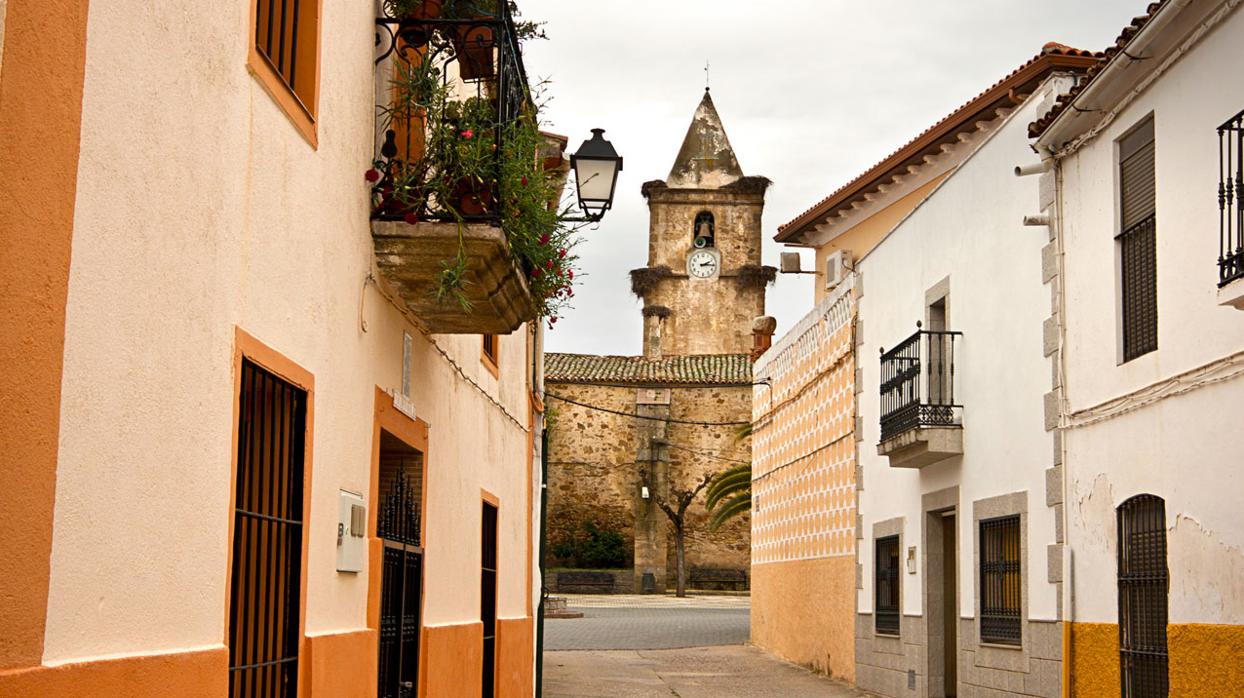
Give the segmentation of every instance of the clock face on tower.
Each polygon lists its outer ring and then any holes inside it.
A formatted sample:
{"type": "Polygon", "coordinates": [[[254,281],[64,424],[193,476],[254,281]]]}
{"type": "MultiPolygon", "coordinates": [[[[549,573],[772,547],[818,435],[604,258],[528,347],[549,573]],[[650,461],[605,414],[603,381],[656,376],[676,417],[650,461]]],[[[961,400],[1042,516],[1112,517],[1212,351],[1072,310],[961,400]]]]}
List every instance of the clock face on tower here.
{"type": "Polygon", "coordinates": [[[707,250],[697,250],[690,255],[687,262],[687,267],[688,275],[694,278],[707,279],[717,277],[720,265],[718,257],[714,252],[707,250]]]}

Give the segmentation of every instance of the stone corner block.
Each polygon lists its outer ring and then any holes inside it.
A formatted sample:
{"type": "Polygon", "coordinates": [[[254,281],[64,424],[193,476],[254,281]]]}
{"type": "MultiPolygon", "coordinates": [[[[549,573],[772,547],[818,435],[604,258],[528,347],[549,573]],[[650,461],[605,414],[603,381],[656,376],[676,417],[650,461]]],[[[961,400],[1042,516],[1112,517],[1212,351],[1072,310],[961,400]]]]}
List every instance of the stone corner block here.
{"type": "Polygon", "coordinates": [[[1058,427],[1060,414],[1061,393],[1061,389],[1056,389],[1047,393],[1043,396],[1044,404],[1044,427],[1046,431],[1053,431],[1058,427]]]}
{"type": "Polygon", "coordinates": [[[1059,341],[1059,320],[1057,315],[1047,318],[1043,323],[1043,356],[1048,357],[1055,353],[1058,349],[1059,341]]]}
{"type": "Polygon", "coordinates": [[[1050,583],[1061,583],[1063,579],[1063,544],[1059,543],[1047,545],[1047,581],[1050,583]]]}
{"type": "Polygon", "coordinates": [[[1055,466],[1045,470],[1045,490],[1046,506],[1051,507],[1062,503],[1063,499],[1063,470],[1061,466],[1055,466]]]}
{"type": "Polygon", "coordinates": [[[1041,254],[1042,266],[1042,279],[1043,283],[1047,283],[1053,279],[1057,274],[1057,242],[1051,242],[1042,248],[1041,254]]]}

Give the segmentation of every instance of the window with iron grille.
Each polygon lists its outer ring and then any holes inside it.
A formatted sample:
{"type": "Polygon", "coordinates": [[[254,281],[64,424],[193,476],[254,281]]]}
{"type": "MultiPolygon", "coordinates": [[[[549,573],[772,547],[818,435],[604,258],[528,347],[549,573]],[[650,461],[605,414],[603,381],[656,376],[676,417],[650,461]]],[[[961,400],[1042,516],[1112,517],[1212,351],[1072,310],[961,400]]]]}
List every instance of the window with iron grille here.
{"type": "Polygon", "coordinates": [[[297,121],[302,118],[313,124],[316,109],[318,80],[319,0],[252,0],[254,4],[254,41],[250,61],[251,68],[290,116],[297,121]],[[286,104],[289,100],[277,92],[292,96],[293,104],[286,104]]]}
{"type": "Polygon", "coordinates": [[[1155,153],[1153,123],[1150,119],[1119,141],[1120,212],[1121,226],[1117,236],[1121,289],[1122,351],[1125,362],[1157,349],[1157,306],[1155,178],[1155,153]]]}
{"type": "Polygon", "coordinates": [[[483,669],[482,681],[484,698],[490,698],[495,695],[496,630],[497,564],[497,540],[498,508],[484,501],[482,515],[482,563],[481,586],[481,619],[483,623],[483,669]]]}
{"type": "Polygon", "coordinates": [[[1121,694],[1124,698],[1166,697],[1168,693],[1168,663],[1167,642],[1168,582],[1164,501],[1155,495],[1142,494],[1129,499],[1119,506],[1117,512],[1118,544],[1118,591],[1120,648],[1121,694]]]}
{"type": "Polygon", "coordinates": [[[899,615],[900,593],[899,558],[899,537],[896,535],[875,539],[875,632],[879,634],[900,635],[900,619],[899,615]]]}
{"type": "Polygon", "coordinates": [[[980,521],[980,642],[1016,645],[1021,644],[1022,594],[1022,576],[1020,550],[1020,516],[1013,515],[980,521]]]}
{"type": "Polygon", "coordinates": [[[494,334],[484,334],[482,341],[482,356],[495,367],[498,365],[499,347],[499,336],[494,334]]]}
{"type": "Polygon", "coordinates": [[[1244,278],[1244,110],[1221,125],[1217,131],[1219,139],[1219,181],[1217,193],[1220,212],[1220,227],[1219,286],[1223,286],[1239,278],[1244,278]]]}
{"type": "Polygon", "coordinates": [[[292,697],[297,695],[301,602],[304,454],[307,393],[244,359],[241,380],[230,603],[229,660],[230,696],[292,697]]]}

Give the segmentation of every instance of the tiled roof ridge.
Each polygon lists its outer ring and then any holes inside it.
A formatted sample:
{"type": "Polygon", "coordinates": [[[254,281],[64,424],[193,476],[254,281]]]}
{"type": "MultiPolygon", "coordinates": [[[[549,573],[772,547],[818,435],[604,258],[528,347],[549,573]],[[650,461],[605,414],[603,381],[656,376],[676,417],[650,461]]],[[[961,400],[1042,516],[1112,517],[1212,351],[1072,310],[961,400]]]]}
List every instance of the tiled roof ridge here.
{"type": "Polygon", "coordinates": [[[737,385],[751,383],[751,363],[749,354],[741,353],[672,355],[658,358],[647,358],[642,356],[600,355],[553,352],[546,352],[544,356],[545,380],[551,383],[654,384],[689,385],[737,385]]]}
{"type": "Polygon", "coordinates": [[[1033,138],[1040,137],[1052,124],[1072,103],[1104,70],[1106,66],[1125,50],[1130,43],[1164,6],[1168,4],[1167,0],[1160,0],[1147,5],[1145,14],[1133,18],[1129,24],[1123,28],[1113,44],[1098,54],[1098,61],[1090,66],[1081,80],[1067,92],[1057,97],[1052,107],[1045,113],[1029,124],[1028,135],[1033,138]]]}
{"type": "Polygon", "coordinates": [[[1099,59],[1100,53],[1070,47],[1052,40],[1045,44],[1039,53],[978,94],[883,158],[872,167],[832,192],[817,203],[778,228],[779,232],[777,239],[781,241],[789,237],[788,231],[808,223],[822,210],[826,213],[841,202],[834,202],[842,193],[858,189],[862,192],[869,182],[882,180],[888,172],[902,164],[908,157],[898,157],[910,149],[909,158],[924,148],[914,147],[929,135],[958,123],[968,123],[979,110],[969,109],[991,93],[1015,78],[1032,66],[1044,60],[1052,62],[1048,57],[1085,58],[1099,59]]]}

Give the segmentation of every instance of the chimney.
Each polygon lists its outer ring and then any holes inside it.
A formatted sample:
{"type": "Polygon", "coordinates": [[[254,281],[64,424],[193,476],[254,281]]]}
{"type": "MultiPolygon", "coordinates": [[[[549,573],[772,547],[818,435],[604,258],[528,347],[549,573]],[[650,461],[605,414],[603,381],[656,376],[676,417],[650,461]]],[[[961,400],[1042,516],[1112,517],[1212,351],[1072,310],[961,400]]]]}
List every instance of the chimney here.
{"type": "Polygon", "coordinates": [[[645,306],[642,312],[644,319],[644,331],[643,354],[645,359],[660,359],[662,355],[661,341],[662,327],[663,321],[672,313],[668,307],[656,305],[645,306]]]}
{"type": "Polygon", "coordinates": [[[753,343],[753,348],[751,354],[751,361],[754,362],[770,348],[772,344],[772,338],[776,329],[776,319],[771,316],[762,316],[754,319],[752,327],[753,343]]]}

